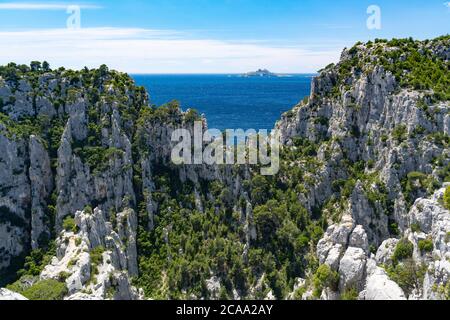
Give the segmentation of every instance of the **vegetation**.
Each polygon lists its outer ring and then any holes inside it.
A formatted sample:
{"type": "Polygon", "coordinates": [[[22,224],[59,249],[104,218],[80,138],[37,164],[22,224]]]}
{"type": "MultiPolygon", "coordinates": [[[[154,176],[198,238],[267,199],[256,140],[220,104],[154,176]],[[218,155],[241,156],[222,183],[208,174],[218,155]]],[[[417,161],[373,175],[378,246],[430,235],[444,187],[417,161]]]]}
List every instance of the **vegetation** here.
{"type": "Polygon", "coordinates": [[[341,296],[341,300],[348,301],[358,300],[359,294],[358,290],[354,288],[349,288],[351,289],[346,289],[342,295],[341,296]]]}
{"type": "Polygon", "coordinates": [[[444,193],[443,202],[444,200],[444,207],[449,210],[450,210],[450,186],[448,187],[447,187],[444,193]]]}
{"type": "Polygon", "coordinates": [[[432,252],[434,248],[433,242],[431,239],[427,239],[425,240],[419,240],[418,245],[421,252],[424,253],[432,252]]]}
{"type": "Polygon", "coordinates": [[[410,172],[402,181],[402,185],[403,191],[407,201],[408,205],[411,206],[417,198],[430,194],[434,190],[440,186],[436,181],[432,175],[427,175],[421,172],[410,172]]]}
{"type": "Polygon", "coordinates": [[[70,216],[69,216],[65,218],[63,222],[63,228],[64,230],[69,231],[75,233],[77,232],[77,226],[74,219],[70,216]]]}
{"type": "MultiPolygon", "coordinates": [[[[382,39],[378,39],[373,42],[369,42],[365,45],[359,44],[356,45],[348,51],[349,59],[342,61],[337,65],[339,72],[339,82],[342,83],[352,75],[352,70],[356,73],[368,73],[372,71],[374,65],[382,65],[384,69],[392,73],[398,81],[401,88],[410,88],[416,90],[422,90],[428,92],[433,101],[446,101],[450,100],[450,67],[448,62],[433,55],[432,50],[440,45],[448,46],[449,40],[447,36],[435,39],[428,43],[429,46],[424,46],[420,41],[415,41],[411,38],[405,39],[394,39],[390,41],[382,39]]],[[[335,88],[333,95],[339,95],[339,88],[335,88]]]]}
{"type": "MultiPolygon", "coordinates": [[[[336,272],[331,270],[329,266],[324,264],[319,267],[313,277],[314,291],[313,295],[318,298],[319,298],[324,288],[330,288],[335,291],[337,290],[337,286],[339,281],[339,274],[336,272]]],[[[344,294],[344,297],[351,297],[351,292],[346,293],[348,294],[344,294]]]]}
{"type": "Polygon", "coordinates": [[[93,280],[92,276],[95,277],[98,273],[98,268],[103,262],[103,253],[105,252],[105,248],[101,246],[91,249],[90,254],[91,272],[91,280],[93,280]]]}
{"type": "MultiPolygon", "coordinates": [[[[323,116],[315,118],[312,139],[294,137],[293,146],[281,150],[281,169],[278,176],[269,177],[257,175],[258,166],[249,167],[251,175],[236,166],[226,173],[233,177],[240,175],[245,195],[238,199],[229,187],[217,181],[201,180],[196,184],[180,181],[180,172],[169,164],[163,165],[152,164],[153,190],[143,190],[143,169],[140,164],[143,156],[151,154],[149,130],[161,123],[177,126],[190,125],[201,117],[194,109],[181,114],[179,103],[174,101],[160,107],[148,107],[148,97],[143,89],[135,86],[129,77],[102,66],[96,70],[73,71],[61,69],[54,71],[55,75],[70,82],[73,87],[66,92],[59,88],[58,98],[51,102],[58,111],[84,96],[87,100],[87,137],[79,141],[73,139],[72,150],[98,179],[114,164],[124,162],[125,150],[111,147],[102,134],[113,129],[113,110],[107,110],[114,103],[120,115],[121,131],[132,143],[133,162],[122,169],[132,171],[136,202],[131,205],[139,212],[138,240],[139,275],[133,282],[143,288],[147,297],[158,299],[189,299],[193,297],[210,298],[206,283],[214,274],[221,286],[220,299],[230,299],[237,293],[243,298],[249,297],[253,288],[259,287],[256,298],[264,299],[270,291],[280,300],[292,292],[297,278],[307,278],[314,288],[314,296],[319,298],[324,288],[338,289],[339,274],[326,265],[320,265],[315,257],[316,245],[331,221],[337,222],[348,209],[349,202],[357,186],[362,189],[374,216],[388,215],[391,235],[399,235],[399,229],[392,214],[394,207],[392,197],[376,170],[377,164],[373,159],[356,159],[344,150],[335,164],[335,146],[348,137],[328,137],[329,118],[323,116]],[[323,184],[322,177],[333,166],[339,166],[339,175],[333,175],[328,187],[334,193],[330,198],[311,205],[300,200],[310,196],[310,192],[323,184]],[[158,211],[151,224],[147,208],[150,197],[158,211]],[[199,196],[203,207],[197,205],[199,196]]],[[[409,39],[388,41],[378,39],[374,43],[360,44],[349,50],[349,59],[325,68],[338,70],[338,82],[331,93],[336,96],[349,89],[347,78],[371,72],[374,64],[382,65],[395,75],[401,87],[421,90],[424,97],[419,103],[420,108],[432,115],[429,103],[449,99],[448,63],[432,57],[427,49],[421,56],[418,43],[409,39]],[[376,55],[377,62],[371,63],[363,51],[368,49],[376,55]]],[[[0,122],[7,125],[6,134],[13,139],[27,138],[31,134],[37,135],[48,150],[55,170],[57,155],[67,118],[63,116],[54,119],[26,117],[13,121],[3,112],[15,101],[0,101],[0,122]]],[[[403,238],[396,247],[393,258],[394,264],[386,271],[407,292],[411,292],[423,278],[423,268],[412,261],[414,245],[403,238]]],[[[50,70],[48,63],[32,62],[29,67],[12,64],[0,68],[1,78],[16,86],[22,77],[29,79],[36,93],[39,76],[50,70]]],[[[421,172],[412,172],[401,175],[403,192],[409,205],[419,196],[424,195],[435,187],[435,177],[421,172]]],[[[31,251],[19,276],[37,276],[55,251],[51,245],[48,250],[31,251]]],[[[417,127],[409,134],[416,135],[444,148],[449,145],[449,137],[443,134],[427,132],[425,128],[417,127]]],[[[382,132],[381,141],[401,144],[409,139],[407,126],[399,125],[392,129],[392,140],[387,132],[382,132]]],[[[102,264],[105,248],[99,246],[90,252],[92,282],[98,273],[98,267],[102,264]]],[[[443,155],[435,160],[439,178],[444,181],[450,177],[450,166],[443,155]]],[[[48,295],[57,299],[66,290],[62,283],[53,282],[48,295]]],[[[50,282],[38,282],[28,295],[35,298],[45,298],[41,292],[50,282]]],[[[57,195],[53,194],[48,200],[48,219],[54,222],[57,195]]],[[[66,231],[78,231],[74,219],[68,216],[62,223],[66,231]]],[[[340,296],[344,301],[358,298],[357,289],[349,288],[340,296]]],[[[357,126],[348,128],[348,134],[361,140],[366,138],[357,126]]],[[[433,243],[427,239],[418,243],[423,253],[433,251],[433,243]]],[[[13,219],[8,208],[0,207],[0,220],[13,219]]],[[[113,226],[118,225],[115,207],[107,214],[113,226]]],[[[445,207],[450,208],[450,191],[448,187],[444,197],[445,207]]],[[[25,220],[8,221],[13,225],[26,225],[25,220]]],[[[315,98],[303,100],[315,109],[315,98]]],[[[301,287],[294,295],[299,299],[306,289],[301,287]]],[[[359,107],[354,100],[349,105],[354,113],[359,107]]],[[[367,145],[375,143],[375,137],[369,137],[367,145]]],[[[419,232],[421,227],[413,224],[412,231],[419,232]]],[[[92,207],[86,206],[84,212],[93,213],[92,207]]],[[[293,112],[287,112],[286,117],[296,116],[293,112]]],[[[61,274],[61,282],[68,274],[61,274]]]]}
{"type": "Polygon", "coordinates": [[[407,297],[412,293],[414,289],[418,289],[422,287],[427,268],[426,265],[417,265],[412,258],[408,258],[401,263],[391,266],[386,270],[390,278],[395,282],[402,288],[407,297]]]}
{"type": "Polygon", "coordinates": [[[23,289],[19,286],[15,285],[8,286],[7,288],[22,295],[27,298],[31,300],[44,300],[48,301],[53,300],[62,300],[67,293],[67,288],[65,284],[56,280],[50,280],[45,280],[39,281],[35,283],[29,287],[23,289]]]}
{"type": "Polygon", "coordinates": [[[25,262],[23,268],[17,272],[19,277],[33,276],[37,276],[43,271],[44,267],[50,263],[52,258],[56,255],[56,246],[54,242],[50,242],[50,243],[47,249],[44,248],[40,249],[32,250],[30,254],[25,258],[25,262]]]}
{"type": "Polygon", "coordinates": [[[401,239],[403,240],[400,240],[395,249],[393,256],[393,261],[396,263],[409,258],[412,258],[414,249],[414,245],[410,241],[406,239],[401,239]]]}

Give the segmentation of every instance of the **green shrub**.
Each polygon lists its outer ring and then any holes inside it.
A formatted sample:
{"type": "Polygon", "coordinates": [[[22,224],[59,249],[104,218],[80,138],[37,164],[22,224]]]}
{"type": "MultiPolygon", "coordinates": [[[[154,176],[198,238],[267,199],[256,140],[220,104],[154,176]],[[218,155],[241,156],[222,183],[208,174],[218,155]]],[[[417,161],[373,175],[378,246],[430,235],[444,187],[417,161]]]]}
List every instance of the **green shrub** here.
{"type": "Polygon", "coordinates": [[[102,264],[103,262],[103,253],[105,252],[105,248],[101,246],[94,248],[90,253],[90,257],[92,269],[91,271],[93,275],[97,275],[98,273],[98,266],[102,264]]]}
{"type": "Polygon", "coordinates": [[[86,213],[91,214],[93,214],[93,210],[91,206],[89,206],[89,205],[85,207],[83,211],[86,213]]]}
{"type": "Polygon", "coordinates": [[[432,252],[434,248],[434,246],[432,240],[428,239],[424,240],[420,240],[418,244],[419,248],[422,253],[428,252],[432,252]]]}
{"type": "Polygon", "coordinates": [[[407,136],[407,127],[404,125],[398,125],[393,131],[393,138],[399,143],[400,143],[406,140],[407,136]]]}
{"type": "Polygon", "coordinates": [[[403,263],[393,266],[392,266],[386,270],[390,278],[400,286],[408,297],[414,289],[422,288],[425,274],[427,269],[426,265],[418,265],[411,259],[406,259],[403,263]]]}
{"type": "Polygon", "coordinates": [[[69,232],[74,232],[75,234],[78,230],[77,226],[74,219],[70,216],[69,216],[65,218],[63,222],[63,229],[69,232]]]}
{"type": "Polygon", "coordinates": [[[421,232],[421,229],[420,224],[416,223],[413,223],[411,226],[411,230],[414,232],[421,232]]]}
{"type": "Polygon", "coordinates": [[[448,187],[447,187],[444,193],[443,202],[444,200],[444,207],[449,210],[450,210],[450,186],[448,187]]]}
{"type": "Polygon", "coordinates": [[[413,256],[414,246],[410,241],[406,239],[402,239],[397,245],[394,252],[393,257],[393,261],[397,263],[398,262],[412,257],[413,256]]]}
{"type": "Polygon", "coordinates": [[[346,289],[342,295],[341,296],[341,300],[349,301],[358,300],[359,293],[358,292],[355,288],[349,288],[351,289],[346,289]]]}
{"type": "Polygon", "coordinates": [[[56,254],[56,246],[54,241],[50,241],[46,250],[42,249],[35,249],[30,252],[29,256],[25,257],[25,262],[22,269],[17,272],[17,275],[22,278],[29,276],[38,276],[46,266],[50,263],[52,259],[56,254]]]}
{"type": "Polygon", "coordinates": [[[390,223],[388,227],[389,227],[389,231],[391,235],[395,235],[396,236],[400,234],[400,231],[397,223],[393,222],[394,223],[390,223]]]}
{"type": "Polygon", "coordinates": [[[317,270],[313,277],[314,291],[313,295],[318,298],[319,298],[324,288],[330,288],[333,290],[337,290],[339,279],[339,274],[331,269],[327,264],[322,264],[317,270]]]}
{"type": "Polygon", "coordinates": [[[18,292],[27,298],[31,300],[62,300],[67,293],[68,292],[65,284],[55,280],[44,280],[38,282],[32,286],[26,289],[22,292],[18,292]]]}

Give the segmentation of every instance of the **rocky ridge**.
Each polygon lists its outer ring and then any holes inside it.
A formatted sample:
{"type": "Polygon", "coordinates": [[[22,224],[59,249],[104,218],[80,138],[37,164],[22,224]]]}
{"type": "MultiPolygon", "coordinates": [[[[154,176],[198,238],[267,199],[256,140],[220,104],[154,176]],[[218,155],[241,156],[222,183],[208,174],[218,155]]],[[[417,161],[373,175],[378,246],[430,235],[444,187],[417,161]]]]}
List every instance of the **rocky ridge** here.
{"type": "Polygon", "coordinates": [[[200,298],[391,299],[448,299],[448,254],[449,212],[441,203],[450,175],[448,80],[450,51],[448,36],[430,41],[398,40],[361,44],[344,51],[340,62],[324,69],[312,82],[311,96],[283,116],[276,126],[280,130],[284,147],[281,173],[275,178],[261,178],[251,166],[174,165],[169,161],[172,148],[171,133],[178,128],[192,129],[194,119],[207,122],[191,110],[183,113],[175,102],[158,109],[150,107],[146,92],[125,75],[105,68],[77,72],[61,69],[52,71],[36,64],[31,67],[10,64],[0,70],[0,285],[11,283],[17,270],[23,267],[20,287],[32,288],[45,281],[57,281],[66,289],[61,294],[64,299],[91,299],[200,298]]]}

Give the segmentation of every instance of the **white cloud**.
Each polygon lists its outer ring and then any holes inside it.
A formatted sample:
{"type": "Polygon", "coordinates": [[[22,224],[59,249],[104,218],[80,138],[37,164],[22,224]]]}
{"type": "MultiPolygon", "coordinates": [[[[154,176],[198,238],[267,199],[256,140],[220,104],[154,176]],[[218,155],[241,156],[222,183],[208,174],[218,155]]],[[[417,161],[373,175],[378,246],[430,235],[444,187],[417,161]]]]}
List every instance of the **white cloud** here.
{"type": "Polygon", "coordinates": [[[115,69],[131,73],[221,73],[244,72],[262,67],[278,72],[314,72],[328,64],[338,60],[343,45],[334,45],[328,48],[309,48],[305,45],[299,46],[285,46],[253,42],[238,42],[209,39],[186,39],[181,32],[166,30],[158,30],[115,28],[88,28],[79,30],[59,29],[22,31],[0,31],[0,65],[10,62],[28,63],[32,60],[48,60],[53,67],[61,66],[79,69],[85,66],[96,67],[104,63],[115,69]]]}
{"type": "Polygon", "coordinates": [[[87,4],[75,4],[53,3],[18,3],[10,2],[8,3],[0,3],[0,10],[66,10],[69,6],[73,5],[77,5],[82,9],[99,9],[103,7],[95,5],[87,4]]]}
{"type": "Polygon", "coordinates": [[[450,9],[450,2],[445,2],[444,5],[445,6],[450,9]]]}

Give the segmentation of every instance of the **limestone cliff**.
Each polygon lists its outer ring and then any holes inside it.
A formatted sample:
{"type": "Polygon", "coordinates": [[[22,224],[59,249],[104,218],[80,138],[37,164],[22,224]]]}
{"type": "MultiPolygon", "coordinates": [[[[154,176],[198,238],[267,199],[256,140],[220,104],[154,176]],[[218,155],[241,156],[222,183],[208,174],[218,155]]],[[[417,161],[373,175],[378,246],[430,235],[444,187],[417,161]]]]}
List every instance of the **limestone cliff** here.
{"type": "MultiPolygon", "coordinates": [[[[313,79],[311,94],[277,123],[283,142],[280,173],[273,177],[260,177],[257,165],[175,165],[170,161],[172,132],[180,127],[192,132],[194,120],[207,121],[191,109],[183,113],[175,102],[158,108],[150,107],[147,93],[124,74],[102,67],[96,70],[33,69],[12,64],[0,68],[0,286],[16,282],[9,287],[32,298],[37,289],[51,291],[51,297],[59,299],[134,299],[151,298],[174,299],[242,299],[444,299],[449,297],[449,212],[443,203],[443,195],[450,180],[450,91],[450,41],[447,36],[428,41],[398,40],[361,43],[343,52],[341,61],[324,69],[313,79]]],[[[20,298],[6,291],[1,292],[5,297],[20,298]]]]}

